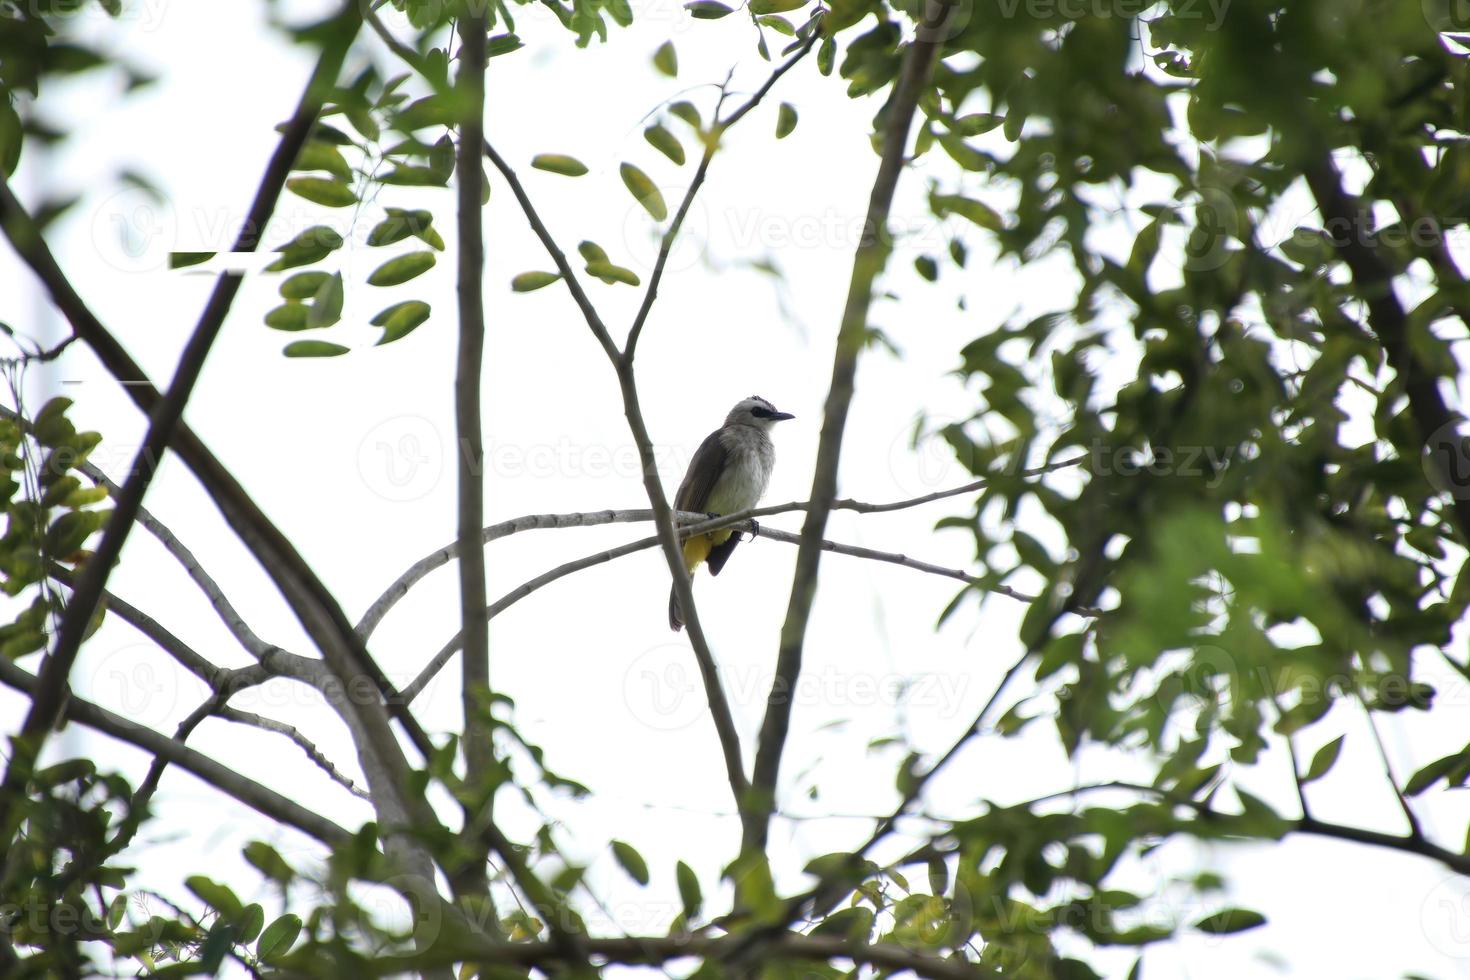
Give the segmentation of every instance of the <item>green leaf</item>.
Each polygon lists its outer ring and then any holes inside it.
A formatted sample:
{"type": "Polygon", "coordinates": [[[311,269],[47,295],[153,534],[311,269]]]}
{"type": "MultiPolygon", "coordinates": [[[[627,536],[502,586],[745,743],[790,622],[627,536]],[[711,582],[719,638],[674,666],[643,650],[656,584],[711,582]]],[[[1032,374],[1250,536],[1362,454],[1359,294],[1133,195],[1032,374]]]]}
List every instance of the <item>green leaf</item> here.
{"type": "Polygon", "coordinates": [[[685,151],[676,137],[667,129],[661,125],[656,124],[644,130],[644,136],[647,141],[677,165],[683,165],[686,160],[685,151]]]}
{"type": "Polygon", "coordinates": [[[610,845],[615,858],[627,874],[641,885],[647,885],[650,879],[646,862],[636,849],[625,842],[618,840],[613,840],[610,845]]]}
{"type": "Polygon", "coordinates": [[[276,250],[281,254],[281,258],[266,267],[266,271],[283,271],[290,268],[311,264],[323,258],[342,245],[343,241],[340,235],[332,229],[325,226],[314,226],[303,231],[290,241],[276,250]]]}
{"type": "Polygon", "coordinates": [[[278,961],[286,955],[300,934],[302,927],[302,921],[296,914],[288,913],[275,920],[263,930],[256,944],[256,954],[263,962],[270,963],[278,961]]]}
{"type": "Polygon", "coordinates": [[[586,269],[588,273],[600,279],[606,283],[621,282],[631,286],[637,286],[641,283],[639,277],[632,271],[608,262],[588,262],[586,269]]]}
{"type": "Polygon", "coordinates": [[[488,59],[504,55],[519,49],[524,46],[523,42],[514,32],[495,36],[488,39],[486,53],[488,59]]]}
{"type": "Polygon", "coordinates": [[[252,903],[246,907],[237,924],[238,942],[247,943],[254,941],[260,933],[264,922],[264,914],[262,906],[257,903],[252,903]]]}
{"type": "Polygon", "coordinates": [[[1261,913],[1241,908],[1231,908],[1207,916],[1194,924],[1194,928],[1203,932],[1216,935],[1225,935],[1237,933],[1264,925],[1267,920],[1261,913]]]}
{"type": "Polygon", "coordinates": [[[936,260],[932,256],[920,255],[914,261],[915,269],[921,277],[930,282],[935,282],[940,274],[936,260]]]}
{"type": "Polygon", "coordinates": [[[382,183],[400,186],[443,186],[447,184],[449,175],[436,168],[416,165],[404,164],[396,167],[380,179],[382,183]]]}
{"type": "Polygon", "coordinates": [[[578,160],[570,156],[559,154],[539,154],[532,159],[531,166],[537,169],[566,176],[575,177],[584,175],[588,172],[588,168],[578,160]]]}
{"type": "Polygon", "coordinates": [[[308,141],[303,148],[294,165],[294,169],[300,171],[320,170],[328,172],[342,181],[351,181],[352,171],[338,147],[325,141],[313,139],[308,141]]]}
{"type": "Polygon", "coordinates": [[[625,162],[619,167],[622,179],[629,190],[655,221],[661,222],[667,218],[667,208],[661,194],[650,178],[636,166],[625,162]]]}
{"type": "Polygon", "coordinates": [[[264,321],[265,325],[273,329],[289,331],[299,331],[307,329],[310,316],[310,310],[308,306],[299,302],[290,302],[274,308],[265,315],[264,321]]]}
{"type": "Polygon", "coordinates": [[[242,854],[248,862],[268,878],[278,884],[288,884],[295,876],[295,872],[275,848],[265,842],[251,841],[242,850],[242,854]]]}
{"type": "Polygon", "coordinates": [[[412,300],[395,304],[379,312],[371,321],[373,325],[384,327],[384,333],[376,344],[383,345],[401,339],[429,318],[431,310],[429,304],[421,301],[412,300]]]}
{"type": "Polygon", "coordinates": [[[798,118],[796,109],[790,103],[782,102],[779,108],[776,129],[776,139],[783,139],[796,129],[798,118]]]}
{"type": "Polygon", "coordinates": [[[702,128],[702,120],[696,107],[690,102],[681,100],[670,104],[667,111],[673,116],[679,119],[697,131],[702,128]]]}
{"type": "Polygon", "coordinates": [[[1303,783],[1309,783],[1326,775],[1338,759],[1345,736],[1339,736],[1316,752],[1302,780],[1303,783]]]}
{"type": "Polygon", "coordinates": [[[1412,775],[1403,789],[1406,796],[1418,796],[1439,780],[1449,775],[1462,761],[1467,755],[1463,749],[1462,752],[1449,755],[1436,760],[1426,765],[1412,775]]]}
{"type": "Polygon", "coordinates": [[[212,252],[169,252],[169,269],[176,269],[188,267],[206,262],[218,253],[212,252]]]}
{"type": "Polygon", "coordinates": [[[327,207],[347,207],[357,204],[357,196],[348,185],[335,179],[316,177],[298,177],[287,180],[287,189],[308,200],[327,207]]]}
{"type": "Polygon", "coordinates": [[[349,348],[338,344],[315,340],[297,341],[287,345],[283,350],[284,356],[293,358],[316,357],[328,357],[339,356],[348,352],[349,348]]]}
{"type": "Polygon", "coordinates": [[[231,889],[222,883],[215,882],[205,876],[196,875],[185,878],[184,884],[187,888],[208,905],[226,918],[235,918],[243,913],[243,907],[231,889]]]}
{"type": "Polygon", "coordinates": [[[676,880],[686,922],[692,921],[698,916],[702,906],[702,890],[697,876],[691,867],[682,861],[678,861],[676,865],[676,880]]]}
{"type": "Polygon", "coordinates": [[[959,195],[945,195],[931,194],[930,201],[931,207],[937,215],[942,217],[951,213],[958,214],[981,227],[991,231],[998,232],[1004,230],[1004,221],[997,212],[982,202],[959,195]]]}
{"type": "Polygon", "coordinates": [[[757,15],[776,14],[788,12],[805,6],[807,0],[752,0],[749,6],[751,13],[757,15]]]}
{"type": "Polygon", "coordinates": [[[653,57],[653,63],[656,69],[663,74],[672,78],[677,76],[678,72],[677,54],[672,41],[665,41],[656,51],[653,57]]]}
{"type": "Polygon", "coordinates": [[[331,326],[340,320],[344,297],[343,281],[340,273],[333,273],[321,285],[315,295],[307,320],[307,327],[313,329],[331,326]]]}
{"type": "Polygon", "coordinates": [[[685,9],[689,11],[692,17],[699,19],[717,19],[725,17],[732,12],[732,8],[713,0],[695,0],[685,4],[685,9]]]}
{"type": "Polygon", "coordinates": [[[304,300],[313,297],[324,283],[332,276],[328,273],[323,271],[305,271],[293,275],[284,280],[279,287],[279,291],[282,297],[289,300],[304,300]]]}
{"type": "Polygon", "coordinates": [[[398,256],[380,265],[368,278],[369,285],[383,287],[398,285],[408,281],[424,273],[436,264],[436,256],[431,251],[419,251],[398,256]]]}
{"type": "Polygon", "coordinates": [[[561,279],[560,273],[541,271],[531,271],[522,273],[514,277],[511,283],[512,290],[516,292],[527,292],[542,288],[561,279]]]}
{"type": "Polygon", "coordinates": [[[604,262],[608,262],[609,258],[607,254],[600,246],[593,242],[589,241],[584,241],[578,244],[578,251],[587,263],[604,262]]]}

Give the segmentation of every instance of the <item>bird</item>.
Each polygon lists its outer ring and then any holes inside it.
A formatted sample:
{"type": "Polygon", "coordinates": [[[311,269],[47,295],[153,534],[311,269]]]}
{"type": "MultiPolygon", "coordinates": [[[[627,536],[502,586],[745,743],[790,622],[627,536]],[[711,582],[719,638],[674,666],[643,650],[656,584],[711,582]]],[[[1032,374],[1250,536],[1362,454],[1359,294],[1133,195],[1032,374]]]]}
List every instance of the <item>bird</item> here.
{"type": "MultiPolygon", "coordinates": [[[[711,433],[697,449],[674,499],[676,511],[727,515],[754,507],[764,493],[775,463],[774,447],[768,433],[775,423],[794,418],[793,414],[777,411],[770,401],[756,395],[741,400],[728,412],[723,426],[711,433]]],[[[718,575],[741,538],[729,528],[687,538],[682,548],[687,572],[692,577],[701,563],[708,562],[711,575],[718,575]]],[[[670,590],[669,627],[677,633],[686,623],[675,588],[670,590]]]]}

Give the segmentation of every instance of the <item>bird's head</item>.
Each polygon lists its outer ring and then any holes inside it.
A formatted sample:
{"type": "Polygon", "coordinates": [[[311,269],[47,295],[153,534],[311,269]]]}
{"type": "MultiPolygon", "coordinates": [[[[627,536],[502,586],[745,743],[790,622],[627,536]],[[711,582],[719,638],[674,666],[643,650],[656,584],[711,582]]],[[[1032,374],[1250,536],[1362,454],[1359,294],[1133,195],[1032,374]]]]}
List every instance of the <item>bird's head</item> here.
{"type": "Polygon", "coordinates": [[[791,414],[777,411],[769,401],[758,396],[752,396],[738,402],[727,415],[725,425],[750,425],[766,431],[776,422],[794,418],[791,414]]]}

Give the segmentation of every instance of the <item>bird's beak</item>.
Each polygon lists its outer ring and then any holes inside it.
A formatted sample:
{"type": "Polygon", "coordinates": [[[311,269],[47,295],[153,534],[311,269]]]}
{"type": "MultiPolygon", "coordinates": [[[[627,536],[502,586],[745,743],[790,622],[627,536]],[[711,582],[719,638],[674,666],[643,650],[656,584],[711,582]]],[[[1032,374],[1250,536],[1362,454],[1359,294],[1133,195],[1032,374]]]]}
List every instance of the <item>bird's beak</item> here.
{"type": "Polygon", "coordinates": [[[774,412],[769,417],[771,421],[780,421],[793,419],[795,416],[789,413],[779,412],[774,412]]]}

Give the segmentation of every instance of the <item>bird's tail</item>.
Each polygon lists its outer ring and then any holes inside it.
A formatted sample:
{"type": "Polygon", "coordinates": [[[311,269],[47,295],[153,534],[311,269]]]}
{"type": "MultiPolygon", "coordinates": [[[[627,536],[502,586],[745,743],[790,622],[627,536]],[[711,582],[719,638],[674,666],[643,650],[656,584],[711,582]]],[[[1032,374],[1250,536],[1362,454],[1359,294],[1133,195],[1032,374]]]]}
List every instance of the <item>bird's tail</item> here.
{"type": "MultiPolygon", "coordinates": [[[[707,559],[712,545],[710,535],[700,535],[686,540],[682,549],[687,571],[691,578],[699,565],[707,559]]],[[[669,607],[669,626],[675,632],[681,631],[687,622],[675,588],[671,587],[669,607]]]]}

